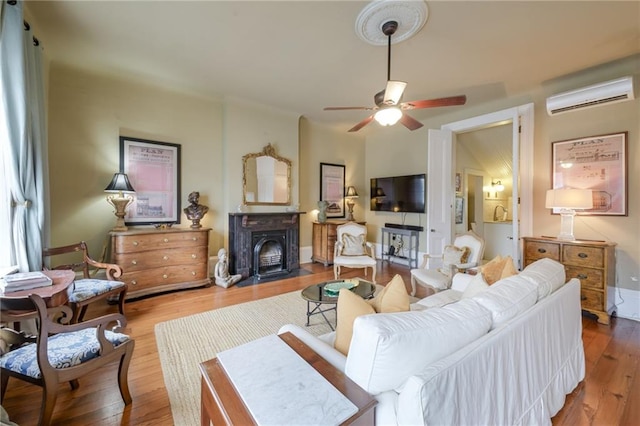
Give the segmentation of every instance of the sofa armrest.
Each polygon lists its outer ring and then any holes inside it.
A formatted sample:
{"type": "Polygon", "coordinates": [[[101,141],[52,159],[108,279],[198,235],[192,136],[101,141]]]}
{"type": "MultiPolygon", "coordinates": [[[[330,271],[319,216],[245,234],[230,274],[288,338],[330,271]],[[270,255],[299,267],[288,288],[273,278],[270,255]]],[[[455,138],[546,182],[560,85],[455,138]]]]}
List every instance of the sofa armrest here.
{"type": "Polygon", "coordinates": [[[456,290],[462,292],[466,289],[469,284],[474,277],[474,275],[463,273],[456,273],[453,277],[451,287],[451,289],[456,290]]]}
{"type": "Polygon", "coordinates": [[[294,324],[286,324],[279,329],[278,334],[290,332],[298,338],[333,366],[342,372],[345,372],[346,357],[323,340],[311,334],[301,327],[294,324]]]}

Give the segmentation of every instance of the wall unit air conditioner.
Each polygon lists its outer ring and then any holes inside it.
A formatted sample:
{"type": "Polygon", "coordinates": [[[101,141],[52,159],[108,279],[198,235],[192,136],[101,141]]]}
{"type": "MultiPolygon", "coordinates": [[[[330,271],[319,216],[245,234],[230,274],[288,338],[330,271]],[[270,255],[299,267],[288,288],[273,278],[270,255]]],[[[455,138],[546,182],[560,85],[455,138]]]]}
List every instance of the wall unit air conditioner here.
{"type": "Polygon", "coordinates": [[[593,85],[575,90],[561,93],[547,98],[546,105],[548,114],[552,116],[562,113],[608,104],[630,100],[634,99],[633,78],[629,76],[593,85]]]}

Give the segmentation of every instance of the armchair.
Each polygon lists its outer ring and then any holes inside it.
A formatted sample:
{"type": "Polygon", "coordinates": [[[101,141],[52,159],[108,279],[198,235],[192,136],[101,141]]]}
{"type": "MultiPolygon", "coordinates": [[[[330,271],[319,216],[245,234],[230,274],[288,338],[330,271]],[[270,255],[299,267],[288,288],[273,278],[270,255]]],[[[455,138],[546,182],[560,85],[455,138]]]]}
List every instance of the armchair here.
{"type": "Polygon", "coordinates": [[[132,402],[127,382],[128,370],[135,342],[126,335],[118,332],[120,328],[126,326],[125,316],[118,314],[112,314],[77,324],[64,324],[51,321],[51,317],[58,316],[55,311],[62,311],[62,318],[68,321],[71,313],[69,307],[63,306],[48,310],[43,299],[38,294],[32,294],[27,297],[0,297],[0,310],[3,320],[9,322],[37,318],[37,331],[35,336],[29,336],[24,333],[7,328],[0,329],[0,336],[8,345],[8,351],[0,356],[1,387],[0,403],[4,397],[10,376],[43,387],[43,394],[38,425],[50,425],[60,383],[69,382],[73,391],[79,387],[78,378],[88,374],[99,368],[115,361],[119,362],[118,382],[121,396],[126,406],[132,402]],[[110,324],[115,324],[111,331],[106,329],[110,324]]]}
{"type": "Polygon", "coordinates": [[[341,225],[336,228],[337,238],[334,250],[334,277],[336,280],[340,277],[341,267],[356,268],[364,268],[364,275],[367,276],[367,268],[372,268],[372,280],[375,284],[377,262],[375,256],[375,250],[373,244],[367,241],[367,227],[354,222],[348,222],[341,225]]]}
{"type": "Polygon", "coordinates": [[[479,236],[472,231],[456,236],[452,246],[445,247],[445,252],[437,255],[425,254],[420,268],[411,270],[411,277],[412,297],[416,292],[416,284],[426,287],[434,293],[449,288],[453,275],[458,272],[478,266],[483,257],[484,251],[484,239],[479,236]]]}
{"type": "Polygon", "coordinates": [[[118,297],[119,309],[120,314],[124,315],[124,307],[127,285],[123,282],[114,280],[122,275],[122,269],[117,264],[103,263],[93,260],[89,255],[87,244],[83,241],[78,243],[61,247],[43,249],[43,258],[50,258],[54,256],[66,256],[64,261],[76,260],[76,263],[67,263],[43,268],[57,270],[64,269],[82,273],[82,279],[76,279],[69,297],[69,301],[73,311],[72,323],[81,322],[83,319],[89,304],[99,300],[118,297]],[[91,278],[90,268],[105,269],[106,279],[91,278]],[[69,259],[72,253],[76,253],[75,258],[81,253],[80,259],[69,259]]]}

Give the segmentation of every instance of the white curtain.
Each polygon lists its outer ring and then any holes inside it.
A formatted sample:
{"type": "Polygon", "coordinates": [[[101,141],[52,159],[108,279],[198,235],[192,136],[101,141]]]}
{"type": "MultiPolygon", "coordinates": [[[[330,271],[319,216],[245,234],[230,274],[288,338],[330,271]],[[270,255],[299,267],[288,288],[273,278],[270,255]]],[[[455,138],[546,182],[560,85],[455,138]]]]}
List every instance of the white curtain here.
{"type": "Polygon", "coordinates": [[[31,31],[27,30],[23,18],[23,4],[19,1],[14,4],[3,0],[0,25],[0,86],[2,101],[0,113],[0,139],[2,143],[0,155],[0,165],[2,169],[3,187],[0,191],[1,208],[0,217],[0,235],[2,248],[0,252],[0,266],[18,265],[21,271],[40,270],[42,265],[41,255],[45,233],[45,212],[47,208],[46,166],[47,160],[46,122],[41,48],[37,44],[31,31]]]}

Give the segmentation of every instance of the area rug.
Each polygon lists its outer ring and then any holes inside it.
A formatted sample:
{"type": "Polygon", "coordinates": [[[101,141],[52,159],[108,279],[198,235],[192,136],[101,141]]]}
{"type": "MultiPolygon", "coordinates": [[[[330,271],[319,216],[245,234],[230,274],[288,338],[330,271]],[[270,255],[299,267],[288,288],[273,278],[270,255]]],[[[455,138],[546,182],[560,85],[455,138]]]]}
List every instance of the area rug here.
{"type": "MultiPolygon", "coordinates": [[[[276,333],[282,325],[291,323],[304,327],[312,334],[318,335],[331,331],[321,315],[312,316],[310,327],[305,327],[307,306],[299,291],[214,310],[160,323],[155,326],[155,332],[165,385],[169,396],[174,424],[184,426],[200,424],[200,378],[199,363],[213,358],[220,352],[267,335],[276,333]]],[[[335,310],[326,314],[335,325],[335,310]]]]}

